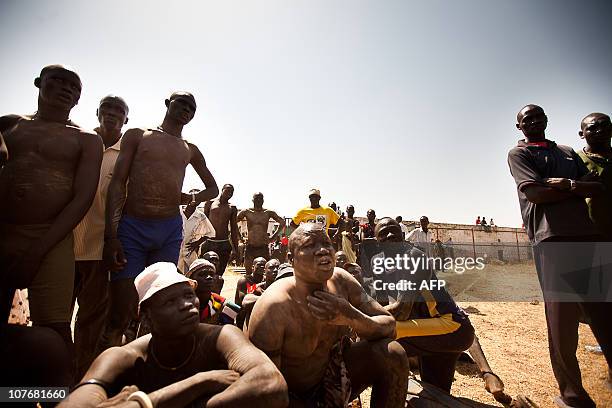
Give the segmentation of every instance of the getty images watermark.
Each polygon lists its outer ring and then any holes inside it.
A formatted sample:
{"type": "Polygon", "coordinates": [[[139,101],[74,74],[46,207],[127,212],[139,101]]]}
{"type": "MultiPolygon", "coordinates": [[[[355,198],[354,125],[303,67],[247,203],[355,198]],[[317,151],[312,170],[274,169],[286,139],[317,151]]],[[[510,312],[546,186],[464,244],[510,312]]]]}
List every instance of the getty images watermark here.
{"type": "Polygon", "coordinates": [[[383,252],[371,257],[371,269],[373,276],[373,285],[375,290],[407,291],[434,290],[442,288],[447,285],[445,279],[433,279],[431,271],[437,270],[462,274],[467,271],[475,270],[482,271],[485,267],[485,258],[481,257],[474,258],[470,257],[429,257],[424,254],[416,256],[405,253],[392,256],[385,256],[383,252]]]}

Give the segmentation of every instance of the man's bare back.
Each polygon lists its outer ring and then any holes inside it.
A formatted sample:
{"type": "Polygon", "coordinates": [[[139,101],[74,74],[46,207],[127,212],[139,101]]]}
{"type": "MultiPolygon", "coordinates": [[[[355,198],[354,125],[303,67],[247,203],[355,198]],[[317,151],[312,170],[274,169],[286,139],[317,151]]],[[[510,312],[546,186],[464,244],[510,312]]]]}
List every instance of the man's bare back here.
{"type": "Polygon", "coordinates": [[[76,172],[82,153],[90,157],[101,145],[100,138],[94,133],[88,132],[73,125],[46,121],[30,116],[11,115],[0,118],[0,128],[10,152],[10,159],[3,168],[0,180],[0,222],[12,224],[36,224],[51,223],[73,198],[76,172]]]}
{"type": "Polygon", "coordinates": [[[165,218],[174,216],[178,213],[181,202],[181,190],[187,165],[190,163],[192,151],[196,147],[183,140],[158,129],[132,129],[125,133],[124,138],[126,145],[137,139],[137,146],[130,170],[129,179],[129,188],[123,213],[138,217],[147,218],[165,218]]]}

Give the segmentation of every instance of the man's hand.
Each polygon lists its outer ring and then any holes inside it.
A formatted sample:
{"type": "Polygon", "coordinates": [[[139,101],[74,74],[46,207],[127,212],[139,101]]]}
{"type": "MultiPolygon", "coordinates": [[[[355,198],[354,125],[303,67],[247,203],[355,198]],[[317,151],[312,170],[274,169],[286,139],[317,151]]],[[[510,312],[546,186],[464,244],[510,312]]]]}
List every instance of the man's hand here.
{"type": "Polygon", "coordinates": [[[394,301],[396,302],[384,307],[388,312],[392,314],[396,321],[405,321],[409,318],[412,307],[412,303],[408,302],[394,301]]]}
{"type": "Polygon", "coordinates": [[[121,244],[118,238],[112,238],[105,241],[103,252],[103,259],[105,264],[110,271],[115,272],[119,271],[123,269],[127,263],[121,244]]]}
{"type": "Polygon", "coordinates": [[[350,325],[351,317],[354,313],[355,310],[348,300],[337,295],[322,291],[315,291],[312,297],[307,295],[308,307],[313,317],[327,322],[334,325],[350,325]]]}
{"type": "Polygon", "coordinates": [[[7,281],[7,286],[12,288],[23,289],[29,286],[37,273],[43,258],[43,255],[39,254],[35,247],[31,247],[28,251],[16,261],[8,268],[7,281]]]}
{"type": "Polygon", "coordinates": [[[564,178],[548,178],[544,180],[544,181],[548,187],[552,187],[559,190],[564,191],[569,191],[571,186],[570,179],[564,178]]]}
{"type": "Polygon", "coordinates": [[[189,252],[193,252],[194,251],[199,250],[200,246],[207,240],[207,237],[205,236],[201,238],[188,243],[186,246],[186,247],[189,252]]]}
{"type": "Polygon", "coordinates": [[[200,374],[203,378],[202,382],[206,385],[206,393],[216,394],[221,392],[238,380],[240,378],[240,374],[238,372],[231,370],[211,370],[213,371],[201,372],[200,374]]]}
{"type": "Polygon", "coordinates": [[[110,407],[119,408],[140,408],[140,403],[136,401],[127,401],[127,399],[133,392],[139,391],[138,387],[132,385],[124,387],[119,393],[112,398],[105,401],[100,404],[98,404],[96,408],[112,408],[110,407]]]}

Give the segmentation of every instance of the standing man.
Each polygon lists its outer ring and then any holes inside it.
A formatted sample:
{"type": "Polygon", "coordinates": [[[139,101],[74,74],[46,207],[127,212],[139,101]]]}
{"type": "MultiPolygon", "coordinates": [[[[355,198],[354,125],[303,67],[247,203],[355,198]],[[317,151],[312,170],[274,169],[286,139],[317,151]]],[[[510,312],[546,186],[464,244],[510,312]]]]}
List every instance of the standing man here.
{"type": "MultiPolygon", "coordinates": [[[[535,264],[544,296],[550,355],[553,371],[559,385],[561,396],[557,398],[557,404],[579,407],[596,407],[594,403],[582,385],[580,371],[576,356],[579,318],[582,312],[590,321],[591,329],[602,348],[609,365],[612,360],[609,321],[610,310],[609,303],[567,301],[564,297],[560,297],[557,290],[561,280],[569,279],[580,271],[579,282],[589,282],[599,269],[592,268],[593,254],[593,241],[598,239],[595,227],[590,219],[585,197],[596,197],[604,191],[602,183],[592,181],[588,169],[578,155],[570,147],[558,145],[544,137],[548,119],[542,108],[536,105],[527,105],[518,112],[516,126],[526,137],[507,153],[510,171],[516,182],[523,221],[533,248],[535,264]]],[[[581,294],[577,284],[572,286],[574,298],[581,294]]]]}
{"type": "Polygon", "coordinates": [[[411,231],[406,238],[406,241],[413,243],[417,247],[425,253],[428,257],[432,257],[432,243],[433,237],[432,232],[428,230],[429,221],[427,216],[422,216],[420,219],[420,226],[411,231]]]}
{"type": "Polygon", "coordinates": [[[253,260],[258,257],[262,257],[267,260],[270,259],[269,242],[276,240],[280,233],[285,231],[285,220],[272,210],[263,209],[264,195],[260,192],[253,194],[253,208],[241,210],[238,214],[235,221],[239,222],[246,217],[248,236],[245,246],[245,254],[244,263],[247,276],[252,273],[253,260]],[[270,218],[279,223],[278,228],[271,237],[268,234],[268,228],[270,218]]]}
{"type": "Polygon", "coordinates": [[[326,232],[329,233],[329,229],[330,227],[334,228],[340,217],[332,208],[321,206],[320,202],[321,197],[319,189],[310,189],[309,194],[310,206],[300,209],[292,220],[291,225],[292,228],[297,228],[297,226],[304,222],[315,223],[323,226],[326,232]]]}
{"type": "Polygon", "coordinates": [[[589,214],[599,233],[608,242],[612,242],[612,149],[611,145],[612,131],[612,124],[609,116],[602,113],[591,113],[582,120],[579,134],[581,138],[585,140],[586,145],[578,154],[584,162],[589,170],[598,174],[601,182],[605,185],[606,188],[604,193],[596,197],[586,199],[589,209],[589,214]]]}
{"type": "Polygon", "coordinates": [[[402,231],[403,240],[406,240],[406,238],[410,231],[408,229],[403,223],[403,219],[402,216],[397,216],[395,219],[398,224],[399,224],[402,231]]]}
{"type": "Polygon", "coordinates": [[[205,215],[209,218],[215,230],[215,234],[214,238],[206,240],[201,249],[202,252],[215,251],[219,256],[220,262],[217,271],[217,275],[223,275],[230,259],[236,258],[238,253],[238,237],[239,233],[236,220],[237,212],[236,206],[230,204],[229,201],[233,195],[234,191],[233,185],[229,184],[225,184],[222,188],[220,196],[216,200],[206,202],[204,208],[205,215]]]}
{"type": "Polygon", "coordinates": [[[162,125],[154,129],[129,129],[123,137],[120,151],[109,187],[106,211],[106,221],[104,259],[111,268],[109,306],[106,328],[99,342],[100,351],[109,346],[120,345],[122,335],[131,320],[136,318],[138,295],[134,286],[134,280],[147,266],[157,262],[171,262],[177,265],[181,246],[183,224],[179,206],[210,199],[218,195],[218,188],[214,178],[206,165],[205,159],[197,146],[184,140],[182,136],[183,127],[193,119],[196,109],[196,103],[193,95],[187,92],[175,92],[165,102],[167,109],[162,125]],[[192,195],[180,193],[188,163],[192,165],[206,187],[204,191],[192,195]]]}
{"type": "Polygon", "coordinates": [[[374,237],[374,232],[376,225],[376,214],[374,210],[373,209],[369,209],[366,214],[368,222],[362,226],[362,240],[365,239],[373,239],[374,237]]]}
{"type": "Polygon", "coordinates": [[[129,109],[124,99],[118,96],[109,95],[102,98],[96,112],[100,126],[94,130],[101,138],[104,145],[104,149],[97,191],[92,205],[85,216],[74,230],[75,278],[73,299],[77,300],[79,305],[74,330],[76,369],[77,378],[81,378],[96,356],[96,344],[105,323],[108,298],[108,271],[103,264],[103,253],[105,222],[105,210],[107,194],[115,163],[119,154],[122,126],[128,122],[129,109]]]}
{"type": "Polygon", "coordinates": [[[0,302],[2,309],[2,319],[6,321],[15,289],[28,288],[32,322],[37,326],[45,326],[57,331],[71,351],[72,345],[70,326],[74,271],[73,230],[86,213],[94,198],[97,188],[102,157],[102,142],[99,136],[77,127],[69,118],[70,111],[79,101],[82,85],[79,76],[72,70],[60,65],[51,65],[43,68],[33,84],[39,89],[37,113],[30,115],[9,115],[0,117],[0,132],[4,137],[10,157],[0,173],[0,302]]]}
{"type": "MultiPolygon", "coordinates": [[[[185,274],[189,271],[191,263],[197,259],[200,253],[200,247],[205,240],[215,235],[215,231],[213,226],[206,216],[203,209],[199,207],[197,201],[191,201],[181,212],[183,220],[183,241],[181,247],[181,255],[179,261],[178,269],[185,274]]],[[[188,194],[195,196],[201,191],[197,189],[191,189],[188,194]]]]}

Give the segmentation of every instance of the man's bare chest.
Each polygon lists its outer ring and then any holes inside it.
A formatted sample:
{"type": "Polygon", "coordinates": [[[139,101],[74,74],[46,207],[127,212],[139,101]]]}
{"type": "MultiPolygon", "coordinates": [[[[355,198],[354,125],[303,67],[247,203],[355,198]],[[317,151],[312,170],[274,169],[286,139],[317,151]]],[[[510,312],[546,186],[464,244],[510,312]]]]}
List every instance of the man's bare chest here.
{"type": "Polygon", "coordinates": [[[159,164],[174,164],[186,167],[190,160],[190,148],[184,140],[158,132],[145,132],[142,139],[139,144],[135,158],[145,160],[148,162],[156,162],[159,164]]]}
{"type": "Polygon", "coordinates": [[[29,121],[22,121],[4,134],[5,142],[10,153],[10,159],[14,162],[26,161],[33,165],[38,165],[44,162],[56,164],[73,166],[81,155],[81,144],[78,137],[92,137],[84,134],[80,129],[63,124],[31,120],[29,121]]]}

